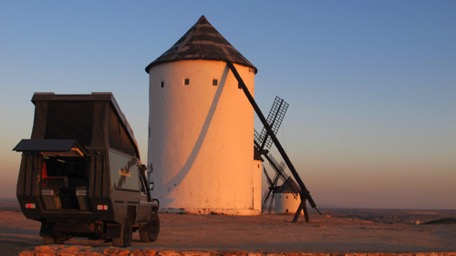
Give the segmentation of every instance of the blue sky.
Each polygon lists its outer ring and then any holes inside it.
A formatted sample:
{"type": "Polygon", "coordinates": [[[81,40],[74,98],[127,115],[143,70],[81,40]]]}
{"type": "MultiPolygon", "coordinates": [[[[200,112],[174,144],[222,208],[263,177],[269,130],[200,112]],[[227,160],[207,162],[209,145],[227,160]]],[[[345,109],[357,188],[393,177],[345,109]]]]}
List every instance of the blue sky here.
{"type": "Polygon", "coordinates": [[[1,166],[0,195],[14,197],[20,154],[10,151],[21,138],[30,138],[34,107],[30,100],[35,91],[63,93],[89,93],[93,91],[112,91],[131,124],[138,140],[144,163],[147,155],[148,77],[143,68],[176,42],[202,15],[232,44],[259,69],[255,84],[255,98],[266,115],[276,95],[286,100],[290,105],[278,136],[317,203],[351,207],[456,209],[456,77],[456,1],[155,1],[0,1],[0,99],[1,109],[0,158],[1,166]]]}

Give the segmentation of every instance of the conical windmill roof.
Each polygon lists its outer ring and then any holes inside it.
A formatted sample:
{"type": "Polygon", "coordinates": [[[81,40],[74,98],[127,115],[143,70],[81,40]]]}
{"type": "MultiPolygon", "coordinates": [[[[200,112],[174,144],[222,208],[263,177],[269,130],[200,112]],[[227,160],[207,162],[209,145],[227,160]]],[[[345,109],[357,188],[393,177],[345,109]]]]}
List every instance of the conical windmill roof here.
{"type": "Polygon", "coordinates": [[[250,67],[257,73],[256,67],[241,54],[209,23],[205,16],[201,16],[195,25],[190,28],[174,45],[159,57],[148,65],[144,70],[149,73],[150,68],[158,64],[182,60],[209,60],[230,61],[245,66],[250,67]]]}
{"type": "Polygon", "coordinates": [[[296,193],[301,191],[300,187],[298,186],[294,180],[290,177],[288,177],[286,181],[280,186],[275,190],[275,193],[296,193]]]}

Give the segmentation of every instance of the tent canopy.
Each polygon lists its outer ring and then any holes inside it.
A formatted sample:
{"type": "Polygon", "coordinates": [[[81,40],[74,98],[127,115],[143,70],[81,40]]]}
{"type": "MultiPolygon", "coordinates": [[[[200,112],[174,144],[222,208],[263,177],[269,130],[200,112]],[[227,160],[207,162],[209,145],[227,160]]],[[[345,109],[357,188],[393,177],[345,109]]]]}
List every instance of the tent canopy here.
{"type": "Polygon", "coordinates": [[[109,147],[140,158],[139,150],[132,130],[125,116],[124,116],[111,93],[73,94],[57,95],[53,93],[35,93],[31,101],[35,104],[35,116],[31,139],[36,140],[76,140],[81,146],[109,147]]]}

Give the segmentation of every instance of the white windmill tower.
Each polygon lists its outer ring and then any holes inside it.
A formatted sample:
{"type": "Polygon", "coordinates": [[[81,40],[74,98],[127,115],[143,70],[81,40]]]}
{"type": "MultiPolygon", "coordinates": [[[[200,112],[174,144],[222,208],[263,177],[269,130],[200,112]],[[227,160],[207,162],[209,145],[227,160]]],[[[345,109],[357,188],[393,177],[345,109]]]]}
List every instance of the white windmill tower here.
{"type": "Polygon", "coordinates": [[[254,92],[254,79],[257,69],[243,56],[202,16],[171,48],[147,66],[146,71],[149,75],[149,122],[148,165],[153,167],[151,178],[154,182],[154,196],[160,200],[161,212],[218,213],[242,215],[260,214],[261,210],[261,162],[254,160],[253,132],[254,128],[254,110],[238,85],[238,81],[228,67],[227,62],[233,63],[246,83],[251,94],[254,92]]]}

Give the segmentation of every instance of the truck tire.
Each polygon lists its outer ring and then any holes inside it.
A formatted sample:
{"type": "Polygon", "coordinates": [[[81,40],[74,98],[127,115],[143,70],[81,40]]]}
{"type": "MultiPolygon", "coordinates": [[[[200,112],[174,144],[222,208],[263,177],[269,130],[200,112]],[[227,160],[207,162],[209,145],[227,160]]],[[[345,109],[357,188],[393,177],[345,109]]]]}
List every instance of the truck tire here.
{"type": "Polygon", "coordinates": [[[113,246],[120,247],[130,247],[132,242],[132,224],[129,217],[127,215],[126,218],[122,221],[121,225],[120,236],[119,238],[113,238],[112,241],[113,246]]]}
{"type": "Polygon", "coordinates": [[[65,236],[61,235],[57,236],[54,236],[54,243],[57,244],[61,244],[61,245],[65,243],[65,240],[67,240],[65,236]]]}
{"type": "Polygon", "coordinates": [[[43,245],[47,245],[54,244],[54,240],[53,236],[47,235],[43,235],[42,237],[43,241],[43,245]]]}
{"type": "Polygon", "coordinates": [[[44,246],[45,245],[56,244],[64,244],[65,240],[69,240],[68,239],[66,236],[62,235],[53,235],[55,236],[47,235],[43,235],[42,237],[44,246]]]}
{"type": "Polygon", "coordinates": [[[139,229],[140,240],[143,242],[154,242],[158,237],[158,236],[160,229],[160,224],[159,220],[158,213],[152,213],[149,222],[140,226],[139,229]]]}

